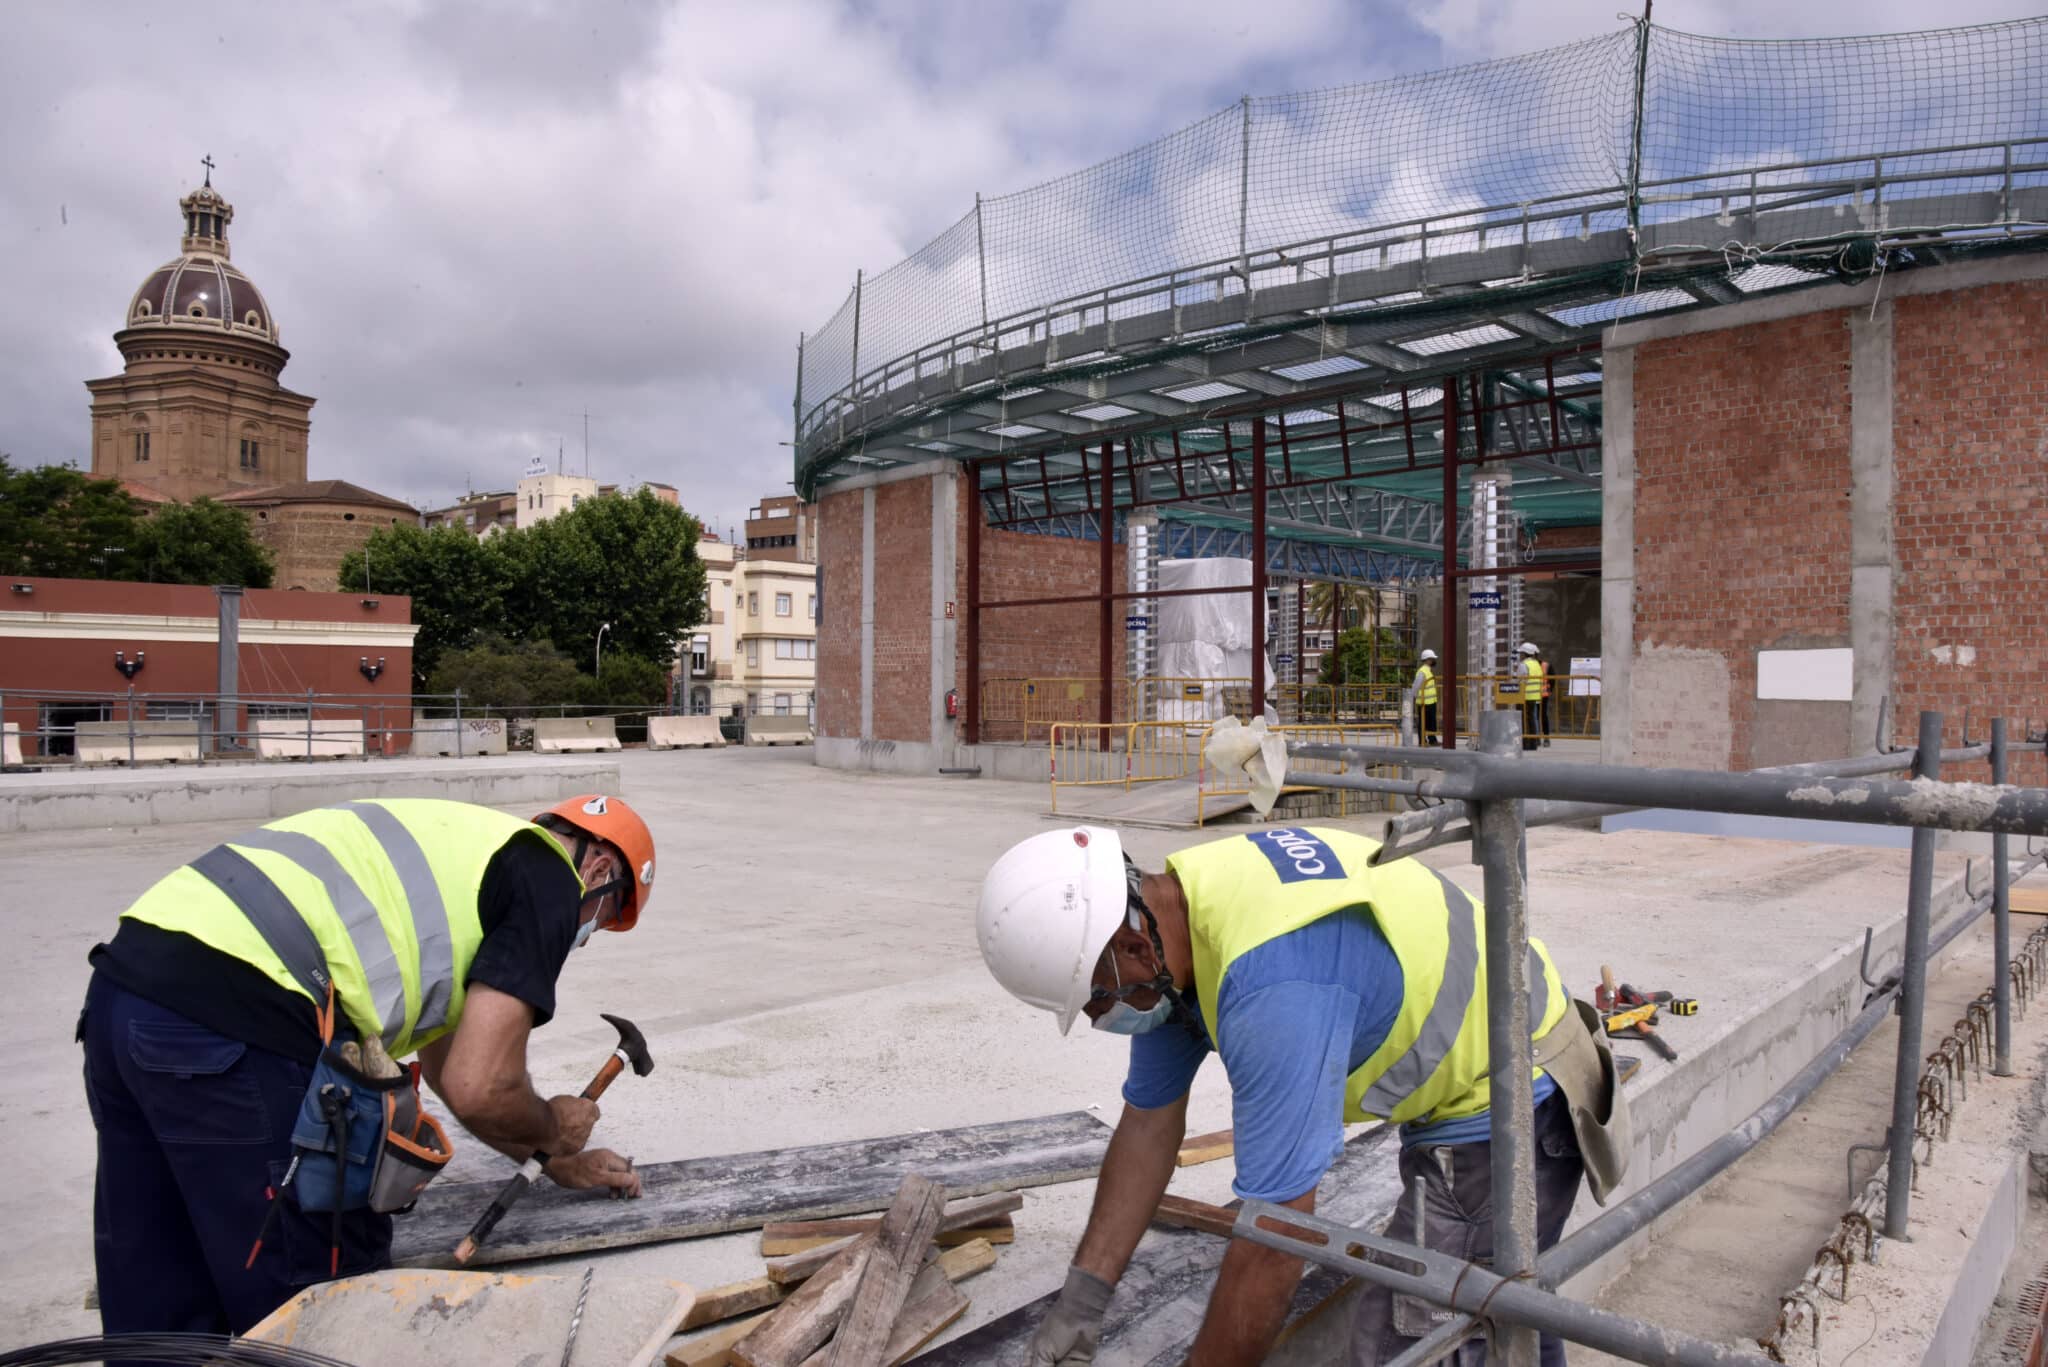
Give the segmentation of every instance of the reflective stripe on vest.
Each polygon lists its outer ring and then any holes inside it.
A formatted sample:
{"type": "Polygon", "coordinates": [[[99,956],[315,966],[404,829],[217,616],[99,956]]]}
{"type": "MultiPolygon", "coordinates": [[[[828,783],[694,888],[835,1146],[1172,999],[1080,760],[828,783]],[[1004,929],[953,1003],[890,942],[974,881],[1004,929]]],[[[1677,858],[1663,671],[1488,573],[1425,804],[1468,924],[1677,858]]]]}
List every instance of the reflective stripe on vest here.
{"type": "MultiPolygon", "coordinates": [[[[377,1035],[397,1058],[453,1027],[459,1017],[467,969],[482,936],[476,898],[491,857],[519,832],[539,828],[484,808],[427,798],[353,802],[302,814],[238,836],[160,881],[122,915],[193,936],[321,1002],[330,977],[342,1011],[361,1035],[377,1035]]],[[[568,854],[550,837],[547,844],[569,865],[568,854]]]]}
{"type": "MultiPolygon", "coordinates": [[[[1185,850],[1167,859],[1187,898],[1196,990],[1213,1040],[1219,1044],[1216,1006],[1232,962],[1251,949],[1332,913],[1361,905],[1369,908],[1403,967],[1403,1001],[1387,1037],[1348,1077],[1346,1119],[1448,1119],[1485,1110],[1488,1100],[1482,909],[1464,890],[1412,859],[1374,868],[1367,862],[1379,843],[1347,832],[1305,828],[1275,828],[1185,850]]],[[[1560,978],[1538,942],[1529,942],[1529,1015],[1532,1037],[1542,1038],[1570,1008],[1560,978]]]]}

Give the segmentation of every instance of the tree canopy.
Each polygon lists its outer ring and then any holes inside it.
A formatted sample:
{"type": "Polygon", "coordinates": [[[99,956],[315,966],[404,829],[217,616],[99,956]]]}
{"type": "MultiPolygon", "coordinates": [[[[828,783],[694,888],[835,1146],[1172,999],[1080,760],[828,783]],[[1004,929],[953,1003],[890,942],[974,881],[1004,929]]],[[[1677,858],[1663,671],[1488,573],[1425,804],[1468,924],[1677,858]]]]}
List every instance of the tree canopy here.
{"type": "MultiPolygon", "coordinates": [[[[339,581],[346,591],[408,593],[419,630],[414,649],[415,682],[428,686],[444,656],[476,647],[491,635],[509,642],[546,642],[560,651],[584,674],[592,673],[599,629],[606,626],[604,652],[607,677],[615,657],[630,657],[664,675],[679,642],[701,619],[707,575],[696,551],[699,525],[689,514],[643,490],[631,496],[602,496],[528,528],[499,532],[480,540],[458,526],[424,530],[406,525],[379,530],[343,561],[339,581]]],[[[636,695],[648,691],[644,669],[632,685],[636,695]]]]}
{"type": "Polygon", "coordinates": [[[247,513],[205,498],[152,509],[113,480],[95,479],[68,465],[19,469],[0,453],[0,574],[190,584],[232,583],[259,589],[271,586],[275,565],[268,551],[256,539],[247,513]]]}

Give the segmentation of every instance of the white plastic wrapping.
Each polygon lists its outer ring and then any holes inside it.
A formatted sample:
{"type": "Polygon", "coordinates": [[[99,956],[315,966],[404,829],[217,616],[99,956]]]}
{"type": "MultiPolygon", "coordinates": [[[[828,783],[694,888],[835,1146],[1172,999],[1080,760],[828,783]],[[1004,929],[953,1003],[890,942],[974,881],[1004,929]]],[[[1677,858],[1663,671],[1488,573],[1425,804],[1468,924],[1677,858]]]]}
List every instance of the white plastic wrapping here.
{"type": "MultiPolygon", "coordinates": [[[[1189,681],[1249,678],[1251,674],[1252,612],[1251,594],[1223,593],[1158,598],[1157,673],[1164,678],[1189,681]]],[[[1159,563],[1159,587],[1163,590],[1248,587],[1251,582],[1251,561],[1232,558],[1166,559],[1159,563]]],[[[1212,722],[1229,715],[1222,686],[1203,688],[1199,697],[1188,696],[1184,687],[1160,696],[1156,706],[1158,721],[1212,722]]],[[[1270,659],[1265,674],[1269,681],[1274,677],[1270,659]]]]}

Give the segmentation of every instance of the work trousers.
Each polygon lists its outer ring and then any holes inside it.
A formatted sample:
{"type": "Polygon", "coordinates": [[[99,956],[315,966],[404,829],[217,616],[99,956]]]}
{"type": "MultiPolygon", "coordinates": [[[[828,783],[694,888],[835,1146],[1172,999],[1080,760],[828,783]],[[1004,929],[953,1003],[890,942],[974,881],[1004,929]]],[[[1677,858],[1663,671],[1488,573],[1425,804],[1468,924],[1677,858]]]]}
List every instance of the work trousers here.
{"type": "Polygon", "coordinates": [[[1429,744],[1437,740],[1440,735],[1439,708],[1440,704],[1435,703],[1418,704],[1419,720],[1419,730],[1418,743],[1429,744]]]}
{"type": "MultiPolygon", "coordinates": [[[[245,1266],[277,1184],[291,1161],[291,1130],[311,1073],[310,1067],[232,1040],[94,974],[80,1022],[86,1096],[97,1135],[94,1235],[100,1311],[105,1332],[244,1332],[303,1287],[329,1278],[332,1215],[303,1213],[288,1193],[252,1266],[245,1266]]],[[[339,1276],[388,1266],[391,1218],[362,1209],[342,1216],[339,1276]]]]}
{"type": "Polygon", "coordinates": [[[1539,748],[1546,734],[1544,715],[1544,703],[1542,699],[1525,700],[1521,703],[1522,719],[1522,746],[1525,751],[1539,748]]]}
{"type": "MultiPolygon", "coordinates": [[[[1490,1265],[1493,1251],[1493,1211],[1489,1141],[1458,1145],[1403,1149],[1398,1164],[1405,1194],[1384,1235],[1395,1242],[1415,1242],[1412,1189],[1419,1178],[1425,1185],[1423,1244],[1455,1258],[1490,1265]]],[[[1534,1170],[1538,1210],[1538,1249],[1548,1249],[1559,1240],[1583,1179],[1584,1167],[1564,1095],[1558,1091],[1536,1109],[1534,1170]]],[[[1378,1286],[1362,1288],[1354,1322],[1351,1367],[1374,1367],[1392,1360],[1451,1313],[1428,1303],[1378,1286]]],[[[1484,1337],[1466,1343],[1445,1361],[1459,1367],[1479,1367],[1488,1360],[1484,1337]]],[[[1561,1367],[1565,1360],[1562,1340],[1546,1334],[1539,1341],[1542,1367],[1561,1367]]]]}

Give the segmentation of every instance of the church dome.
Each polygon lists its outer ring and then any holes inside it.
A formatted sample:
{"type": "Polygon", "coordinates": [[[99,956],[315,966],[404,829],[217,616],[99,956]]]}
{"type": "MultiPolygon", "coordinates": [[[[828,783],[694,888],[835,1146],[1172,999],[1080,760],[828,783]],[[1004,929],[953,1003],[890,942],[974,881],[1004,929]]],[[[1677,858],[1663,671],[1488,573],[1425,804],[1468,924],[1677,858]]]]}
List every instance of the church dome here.
{"type": "Polygon", "coordinates": [[[276,344],[279,336],[267,304],[253,282],[230,263],[226,228],[233,216],[233,207],[210,184],[210,171],[208,183],[180,201],[185,226],[180,256],[151,272],[131,299],[125,326],[201,329],[254,336],[276,344]]]}

